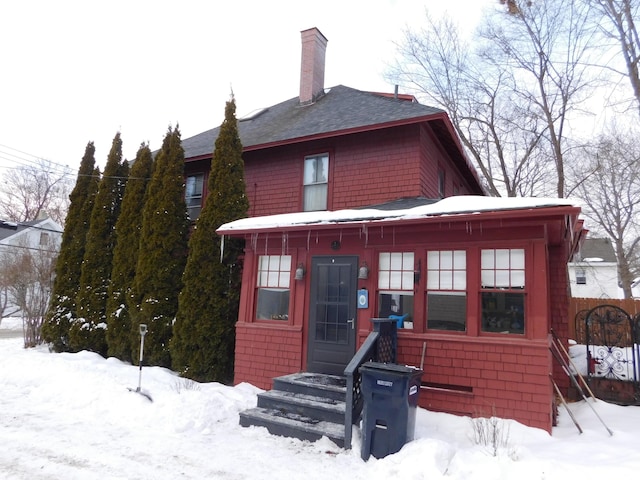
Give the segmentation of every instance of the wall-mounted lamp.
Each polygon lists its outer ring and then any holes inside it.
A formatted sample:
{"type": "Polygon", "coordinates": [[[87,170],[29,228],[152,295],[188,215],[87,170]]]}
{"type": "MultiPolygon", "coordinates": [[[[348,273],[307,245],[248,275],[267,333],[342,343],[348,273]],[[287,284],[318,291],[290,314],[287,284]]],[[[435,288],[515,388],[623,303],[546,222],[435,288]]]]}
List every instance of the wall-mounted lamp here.
{"type": "Polygon", "coordinates": [[[417,267],[415,271],[414,272],[414,285],[416,285],[420,282],[421,274],[421,259],[419,259],[417,267]]]}
{"type": "Polygon", "coordinates": [[[299,263],[295,271],[295,280],[303,280],[306,272],[305,268],[303,264],[304,263],[299,263]]]}
{"type": "Polygon", "coordinates": [[[358,273],[358,279],[368,279],[369,271],[366,261],[360,267],[358,273]]]}

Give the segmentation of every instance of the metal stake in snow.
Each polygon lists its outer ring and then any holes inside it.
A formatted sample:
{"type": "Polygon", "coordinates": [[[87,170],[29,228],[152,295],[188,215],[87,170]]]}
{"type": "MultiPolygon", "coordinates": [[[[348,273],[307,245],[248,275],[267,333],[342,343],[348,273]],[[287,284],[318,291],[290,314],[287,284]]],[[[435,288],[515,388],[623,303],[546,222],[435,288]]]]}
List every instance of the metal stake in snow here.
{"type": "MultiPolygon", "coordinates": [[[[143,361],[144,339],[147,332],[147,324],[140,324],[139,329],[140,334],[141,338],[140,346],[139,365],[139,379],[137,389],[136,387],[135,392],[140,394],[148,399],[148,400],[153,401],[151,397],[148,393],[142,391],[141,387],[142,367],[143,361]]],[[[133,389],[129,389],[130,391],[134,391],[133,389]]]]}

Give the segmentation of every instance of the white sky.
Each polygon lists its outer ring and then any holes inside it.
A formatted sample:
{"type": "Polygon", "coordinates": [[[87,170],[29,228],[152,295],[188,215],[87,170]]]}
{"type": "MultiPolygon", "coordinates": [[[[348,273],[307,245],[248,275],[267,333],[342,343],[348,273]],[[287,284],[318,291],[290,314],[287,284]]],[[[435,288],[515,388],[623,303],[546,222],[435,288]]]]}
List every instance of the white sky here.
{"type": "Polygon", "coordinates": [[[169,125],[179,124],[183,139],[219,125],[232,87],[235,94],[238,117],[299,95],[300,31],[316,26],[328,39],[325,79],[325,87],[341,84],[362,90],[393,91],[383,78],[385,65],[392,62],[395,50],[393,42],[401,40],[403,27],[421,25],[426,6],[433,15],[448,9],[461,25],[470,28],[480,17],[481,8],[498,0],[460,0],[445,2],[437,0],[327,0],[315,4],[293,0],[236,0],[228,3],[209,0],[112,0],[106,3],[75,0],[25,0],[0,2],[0,168],[17,164],[6,157],[7,146],[27,153],[12,152],[20,158],[43,157],[72,167],[75,173],[88,141],[95,141],[97,165],[103,166],[115,133],[121,131],[125,157],[132,160],[141,142],[149,141],[153,150],[159,147],[169,125]]]}

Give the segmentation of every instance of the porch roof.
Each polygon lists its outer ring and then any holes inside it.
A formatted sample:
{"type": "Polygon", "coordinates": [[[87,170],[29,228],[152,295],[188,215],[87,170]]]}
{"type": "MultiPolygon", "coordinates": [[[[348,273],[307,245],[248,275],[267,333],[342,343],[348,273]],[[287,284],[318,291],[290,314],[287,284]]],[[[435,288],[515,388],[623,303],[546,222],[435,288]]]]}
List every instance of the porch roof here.
{"type": "Polygon", "coordinates": [[[435,221],[441,221],[444,216],[449,220],[464,221],[481,215],[485,218],[522,218],[524,214],[528,216],[569,215],[575,218],[567,227],[576,230],[574,224],[580,212],[580,205],[578,200],[553,198],[513,197],[490,197],[469,195],[448,197],[436,202],[394,210],[385,209],[380,206],[372,208],[339,210],[335,211],[301,212],[246,218],[227,223],[218,228],[217,233],[223,235],[240,236],[253,233],[304,230],[312,230],[341,227],[359,227],[363,225],[405,225],[435,221]]]}

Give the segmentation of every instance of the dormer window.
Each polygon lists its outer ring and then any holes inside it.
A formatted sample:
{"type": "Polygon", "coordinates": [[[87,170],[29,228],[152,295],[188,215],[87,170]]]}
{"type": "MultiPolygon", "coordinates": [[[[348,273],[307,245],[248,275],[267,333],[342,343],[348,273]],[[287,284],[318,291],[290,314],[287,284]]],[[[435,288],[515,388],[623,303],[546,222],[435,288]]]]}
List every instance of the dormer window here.
{"type": "Polygon", "coordinates": [[[304,161],[304,187],[303,211],[315,211],[326,210],[328,207],[328,184],[329,162],[329,157],[327,153],[306,157],[304,161]]]}

